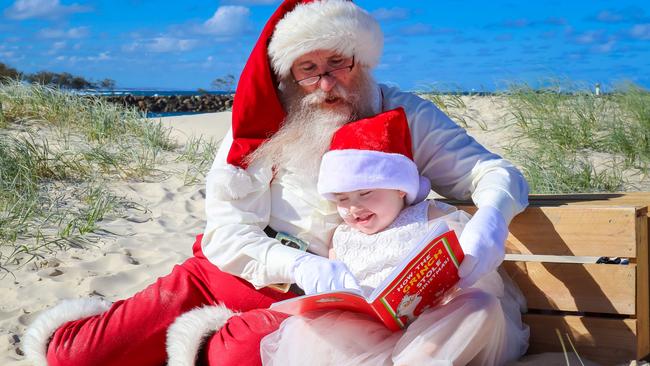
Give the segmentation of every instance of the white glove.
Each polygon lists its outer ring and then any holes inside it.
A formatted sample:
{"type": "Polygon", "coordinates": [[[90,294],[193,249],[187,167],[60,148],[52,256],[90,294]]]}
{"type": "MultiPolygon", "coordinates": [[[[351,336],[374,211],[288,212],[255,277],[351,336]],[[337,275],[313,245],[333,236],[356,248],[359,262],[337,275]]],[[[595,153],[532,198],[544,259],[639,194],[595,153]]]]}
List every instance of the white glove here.
{"type": "Polygon", "coordinates": [[[336,260],[332,260],[319,256],[311,254],[305,254],[296,260],[293,266],[293,275],[295,282],[307,295],[322,292],[336,290],[348,289],[361,291],[360,287],[356,279],[343,262],[336,260]]]}
{"type": "Polygon", "coordinates": [[[458,286],[462,288],[470,287],[475,283],[483,276],[492,271],[496,270],[503,261],[505,257],[505,243],[508,233],[508,227],[502,214],[496,208],[489,206],[484,206],[479,209],[466,225],[461,234],[459,241],[465,255],[464,259],[459,268],[459,274],[460,280],[458,286]]]}

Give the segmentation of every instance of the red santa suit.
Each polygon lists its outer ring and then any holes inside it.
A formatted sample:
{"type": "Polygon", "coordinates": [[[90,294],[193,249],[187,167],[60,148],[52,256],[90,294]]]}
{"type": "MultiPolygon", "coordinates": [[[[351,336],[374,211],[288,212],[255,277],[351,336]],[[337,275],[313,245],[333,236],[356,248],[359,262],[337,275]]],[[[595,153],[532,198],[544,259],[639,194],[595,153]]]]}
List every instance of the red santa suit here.
{"type": "MultiPolygon", "coordinates": [[[[196,360],[213,365],[259,365],[259,340],[278,327],[284,316],[265,310],[272,302],[295,296],[265,287],[271,284],[294,282],[290,267],[302,252],[283,245],[264,233],[266,227],[290,234],[310,243],[309,251],[326,257],[330,239],[340,219],[334,206],[316,192],[316,180],[309,180],[288,167],[274,171],[273,167],[256,164],[246,167],[245,158],[277,130],[286,116],[278,96],[276,75],[286,76],[293,61],[302,54],[319,49],[331,49],[356,59],[360,67],[373,67],[378,63],[383,41],[379,25],[369,14],[352,3],[344,0],[301,1],[287,0],[282,3],[266,25],[240,77],[233,109],[233,123],[218,152],[207,178],[206,201],[207,224],[204,234],[194,245],[194,256],[173,269],[171,273],[129,299],[110,304],[102,300],[86,299],[64,302],[42,313],[30,327],[24,339],[26,356],[36,364],[65,365],[161,365],[192,365],[196,360]]],[[[527,205],[527,185],[522,175],[512,164],[487,151],[430,102],[387,86],[377,85],[372,103],[377,113],[402,106],[406,113],[412,137],[414,160],[421,174],[429,180],[433,189],[443,196],[462,199],[472,198],[479,208],[484,205],[497,208],[507,223],[527,205]]]]}

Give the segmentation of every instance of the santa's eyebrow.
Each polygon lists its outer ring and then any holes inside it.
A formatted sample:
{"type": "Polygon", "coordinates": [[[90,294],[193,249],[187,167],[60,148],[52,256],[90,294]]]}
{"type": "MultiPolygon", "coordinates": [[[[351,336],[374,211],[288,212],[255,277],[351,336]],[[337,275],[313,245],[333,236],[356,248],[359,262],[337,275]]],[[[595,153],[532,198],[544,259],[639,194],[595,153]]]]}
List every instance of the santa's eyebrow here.
{"type": "Polygon", "coordinates": [[[297,65],[300,67],[308,66],[312,66],[316,64],[315,63],[311,61],[304,61],[300,63],[297,65]]]}

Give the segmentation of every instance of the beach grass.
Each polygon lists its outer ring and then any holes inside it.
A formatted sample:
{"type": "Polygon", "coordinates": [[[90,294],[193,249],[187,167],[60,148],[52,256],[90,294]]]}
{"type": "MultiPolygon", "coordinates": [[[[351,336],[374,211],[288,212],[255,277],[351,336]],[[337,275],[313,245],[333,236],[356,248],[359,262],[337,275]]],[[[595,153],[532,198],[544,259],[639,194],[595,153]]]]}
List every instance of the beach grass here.
{"type": "MultiPolygon", "coordinates": [[[[184,146],[177,146],[170,136],[171,130],[152,120],[147,120],[139,111],[106,102],[99,98],[77,95],[52,88],[6,80],[0,83],[0,266],[21,265],[52,251],[91,244],[98,233],[101,220],[109,216],[118,216],[133,203],[107,189],[110,181],[158,181],[173,175],[180,176],[187,186],[202,183],[220,141],[193,136],[184,146]],[[170,163],[181,163],[181,170],[170,170],[170,163]]],[[[508,121],[515,134],[504,155],[521,168],[530,184],[532,193],[609,192],[631,189],[626,179],[631,170],[642,176],[647,175],[650,162],[650,92],[632,84],[621,84],[609,93],[597,96],[587,87],[564,82],[535,88],[523,84],[514,84],[506,91],[495,96],[505,101],[508,121]]],[[[463,98],[456,94],[431,92],[420,95],[432,101],[461,125],[468,124],[468,108],[463,98]]],[[[473,120],[482,130],[488,127],[473,120]]]]}
{"type": "Polygon", "coordinates": [[[432,85],[426,86],[426,91],[422,91],[417,93],[420,97],[433,103],[443,112],[463,128],[467,128],[470,122],[473,122],[483,130],[487,130],[487,126],[481,119],[472,119],[467,112],[468,112],[468,107],[462,97],[463,93],[461,93],[459,88],[452,88],[446,87],[444,92],[432,85]]]}
{"type": "Polygon", "coordinates": [[[183,180],[185,185],[192,185],[204,182],[205,175],[214,159],[214,157],[221,141],[210,138],[191,136],[185,146],[176,159],[176,161],[182,161],[187,163],[186,168],[183,172],[183,180]]]}
{"type": "Polygon", "coordinates": [[[130,204],[106,188],[106,182],[113,180],[136,180],[161,179],[172,173],[160,168],[166,161],[165,154],[178,148],[170,136],[170,130],[155,122],[147,120],[138,111],[109,103],[95,97],[77,95],[40,85],[29,85],[7,79],[0,86],[0,183],[0,266],[24,264],[51,251],[92,242],[90,233],[96,232],[99,222],[108,215],[117,214],[130,204]]]}
{"type": "Polygon", "coordinates": [[[562,193],[622,191],[631,188],[625,178],[625,171],[634,170],[639,174],[646,175],[650,158],[647,144],[650,132],[650,92],[632,84],[625,84],[604,95],[597,95],[583,85],[564,82],[554,82],[542,88],[533,88],[525,84],[512,85],[503,95],[506,99],[516,137],[506,149],[508,158],[521,167],[530,184],[532,193],[562,193]]]}

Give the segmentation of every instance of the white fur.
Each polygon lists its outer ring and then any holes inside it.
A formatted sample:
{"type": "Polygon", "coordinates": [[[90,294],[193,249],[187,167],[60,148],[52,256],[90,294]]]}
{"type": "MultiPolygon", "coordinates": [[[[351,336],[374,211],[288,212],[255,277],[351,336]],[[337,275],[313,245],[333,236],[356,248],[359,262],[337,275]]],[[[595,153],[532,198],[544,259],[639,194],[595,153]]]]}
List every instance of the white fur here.
{"type": "Polygon", "coordinates": [[[228,164],[218,168],[213,168],[210,172],[213,182],[215,182],[212,187],[216,197],[222,200],[236,200],[244,197],[254,190],[252,179],[249,173],[244,169],[228,164]]]}
{"type": "Polygon", "coordinates": [[[167,334],[167,342],[168,366],[194,366],[200,347],[206,338],[222,327],[230,317],[237,314],[222,305],[207,306],[190,311],[178,317],[168,329],[167,334]]]}
{"type": "Polygon", "coordinates": [[[87,299],[64,300],[52,308],[48,309],[41,313],[29,327],[25,333],[23,350],[27,358],[33,365],[40,366],[47,366],[47,348],[51,337],[56,330],[65,323],[76,320],[100,314],[110,309],[111,303],[101,299],[93,298],[85,298],[87,299]]]}
{"type": "Polygon", "coordinates": [[[396,189],[406,192],[408,205],[414,203],[419,196],[420,186],[420,178],[417,167],[413,161],[404,155],[395,153],[391,153],[369,150],[347,149],[343,150],[333,150],[326,153],[322,158],[317,188],[319,193],[329,199],[334,199],[333,193],[348,192],[364,189],[396,189]]]}
{"type": "Polygon", "coordinates": [[[299,4],[277,24],[268,48],[268,52],[275,72],[282,77],[288,76],[293,62],[299,57],[314,50],[332,50],[340,53],[348,57],[354,55],[358,63],[373,67],[378,64],[383,48],[383,34],[377,21],[364,10],[347,0],[321,0],[303,4],[299,4]]]}

